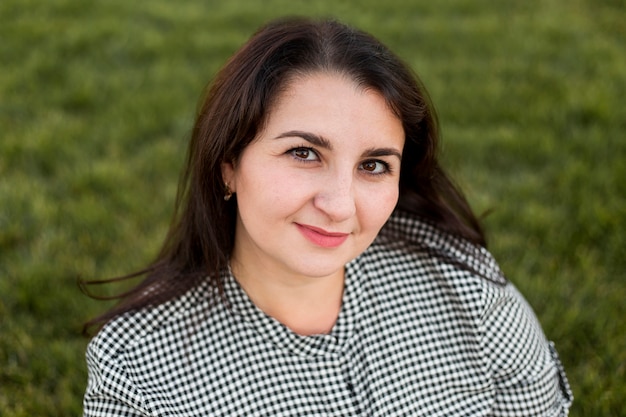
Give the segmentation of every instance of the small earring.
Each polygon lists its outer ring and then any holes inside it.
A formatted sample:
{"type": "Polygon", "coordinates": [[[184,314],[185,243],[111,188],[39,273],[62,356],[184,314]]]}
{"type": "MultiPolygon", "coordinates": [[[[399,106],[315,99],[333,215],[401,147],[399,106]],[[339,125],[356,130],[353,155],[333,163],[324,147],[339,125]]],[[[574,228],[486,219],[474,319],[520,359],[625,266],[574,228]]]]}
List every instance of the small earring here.
{"type": "Polygon", "coordinates": [[[232,190],[230,188],[228,183],[226,183],[224,184],[225,188],[225,192],[224,197],[223,197],[225,201],[229,201],[231,198],[233,194],[232,190]]]}

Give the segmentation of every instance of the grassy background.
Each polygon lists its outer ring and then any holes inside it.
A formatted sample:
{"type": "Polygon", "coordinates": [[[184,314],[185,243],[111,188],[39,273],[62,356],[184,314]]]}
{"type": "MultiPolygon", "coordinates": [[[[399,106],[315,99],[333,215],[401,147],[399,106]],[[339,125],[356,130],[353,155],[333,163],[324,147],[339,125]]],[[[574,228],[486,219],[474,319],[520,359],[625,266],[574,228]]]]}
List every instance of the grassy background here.
{"type": "Polygon", "coordinates": [[[548,336],[556,342],[576,396],[571,416],[626,416],[625,276],[626,266],[626,49],[626,6],[623,0],[528,0],[524,1],[454,0],[439,2],[410,0],[316,1],[284,0],[250,1],[154,1],[4,0],[0,3],[0,416],[79,415],[86,377],[83,355],[87,341],[79,335],[81,323],[107,306],[82,296],[76,285],[77,277],[95,279],[126,273],[141,267],[156,253],[167,227],[190,128],[201,90],[225,59],[265,20],[284,14],[334,16],[374,33],[411,64],[427,85],[439,112],[444,135],[446,163],[465,188],[477,212],[494,209],[485,220],[492,249],[503,269],[533,304],[548,336]]]}

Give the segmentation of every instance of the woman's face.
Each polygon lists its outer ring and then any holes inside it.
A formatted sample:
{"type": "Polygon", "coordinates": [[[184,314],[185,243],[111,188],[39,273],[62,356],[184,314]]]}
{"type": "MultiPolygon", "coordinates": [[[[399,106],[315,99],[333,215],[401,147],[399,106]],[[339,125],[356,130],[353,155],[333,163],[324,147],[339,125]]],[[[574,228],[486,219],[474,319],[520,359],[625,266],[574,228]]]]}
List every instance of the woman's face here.
{"type": "Polygon", "coordinates": [[[404,136],[402,123],[387,106],[383,97],[375,91],[361,89],[349,78],[337,74],[315,73],[294,80],[280,96],[270,113],[264,129],[244,151],[235,163],[222,165],[224,179],[237,196],[238,212],[232,261],[259,276],[290,277],[323,277],[343,273],[345,264],[359,255],[370,245],[396,205],[404,136]]]}

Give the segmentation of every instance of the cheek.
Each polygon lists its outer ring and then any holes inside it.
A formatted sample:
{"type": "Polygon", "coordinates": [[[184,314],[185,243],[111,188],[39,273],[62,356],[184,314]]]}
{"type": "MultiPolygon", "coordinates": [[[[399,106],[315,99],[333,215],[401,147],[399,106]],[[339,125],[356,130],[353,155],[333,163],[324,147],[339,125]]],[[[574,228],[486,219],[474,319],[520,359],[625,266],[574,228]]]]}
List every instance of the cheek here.
{"type": "Polygon", "coordinates": [[[289,172],[278,165],[266,164],[251,164],[237,174],[237,186],[238,200],[243,205],[253,210],[262,216],[285,212],[302,203],[307,197],[307,193],[310,188],[305,180],[298,177],[297,173],[289,172]]]}
{"type": "Polygon", "coordinates": [[[371,190],[363,195],[361,200],[360,211],[362,214],[362,221],[367,225],[368,229],[377,231],[385,224],[395,207],[398,199],[399,193],[397,186],[374,191],[371,190]]]}

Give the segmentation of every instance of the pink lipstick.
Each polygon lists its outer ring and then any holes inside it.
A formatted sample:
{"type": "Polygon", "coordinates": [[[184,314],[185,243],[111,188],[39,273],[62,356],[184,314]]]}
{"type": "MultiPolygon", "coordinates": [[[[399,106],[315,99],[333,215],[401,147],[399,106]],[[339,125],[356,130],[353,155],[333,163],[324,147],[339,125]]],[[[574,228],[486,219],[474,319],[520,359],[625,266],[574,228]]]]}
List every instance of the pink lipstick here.
{"type": "Polygon", "coordinates": [[[340,246],[348,237],[350,233],[343,233],[329,232],[313,226],[297,224],[296,225],[301,233],[311,242],[316,245],[327,248],[332,248],[340,246]]]}

